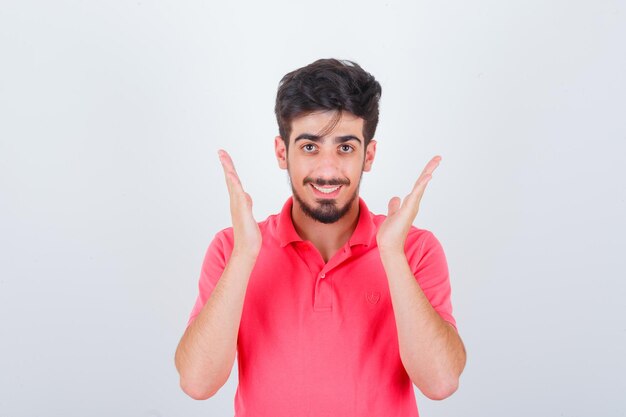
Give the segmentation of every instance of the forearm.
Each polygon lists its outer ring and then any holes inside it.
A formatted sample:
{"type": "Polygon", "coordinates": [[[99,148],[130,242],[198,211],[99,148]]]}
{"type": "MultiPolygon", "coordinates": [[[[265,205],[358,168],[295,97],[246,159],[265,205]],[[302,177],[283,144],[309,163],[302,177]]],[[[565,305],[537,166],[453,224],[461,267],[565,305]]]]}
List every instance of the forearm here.
{"type": "Polygon", "coordinates": [[[211,396],[225,383],[229,376],[236,356],[237,339],[245,295],[250,275],[257,257],[255,256],[237,254],[233,252],[216,286],[199,314],[187,328],[178,346],[175,357],[175,364],[180,376],[181,387],[189,395],[197,399],[205,399],[211,396]]]}
{"type": "Polygon", "coordinates": [[[432,306],[417,282],[410,268],[404,253],[397,251],[381,252],[381,259],[388,278],[391,297],[397,328],[401,360],[411,380],[428,397],[434,399],[442,399],[452,394],[457,389],[459,377],[465,365],[466,356],[463,344],[454,327],[442,319],[432,306]]]}

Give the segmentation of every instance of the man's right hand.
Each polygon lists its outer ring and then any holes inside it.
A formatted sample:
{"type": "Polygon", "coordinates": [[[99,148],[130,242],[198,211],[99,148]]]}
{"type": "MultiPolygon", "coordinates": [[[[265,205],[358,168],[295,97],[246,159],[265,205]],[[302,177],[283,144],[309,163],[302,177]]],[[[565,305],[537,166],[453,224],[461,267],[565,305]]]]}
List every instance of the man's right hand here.
{"type": "MultiPolygon", "coordinates": [[[[196,399],[207,399],[216,393],[228,379],[236,357],[238,336],[247,285],[262,243],[261,233],[252,213],[252,201],[249,195],[245,193],[230,157],[225,151],[221,150],[217,153],[223,168],[230,199],[230,206],[234,236],[233,252],[216,284],[198,315],[188,326],[176,350],[175,363],[180,376],[180,383],[184,392],[196,399]]],[[[200,279],[217,280],[215,276],[210,277],[203,275],[200,279]]]]}
{"type": "Polygon", "coordinates": [[[261,249],[262,239],[259,227],[253,216],[252,209],[252,200],[248,193],[245,192],[236,171],[232,160],[228,153],[223,150],[219,150],[218,155],[223,168],[230,199],[230,208],[232,220],[234,236],[234,243],[233,254],[256,257],[261,249]]]}

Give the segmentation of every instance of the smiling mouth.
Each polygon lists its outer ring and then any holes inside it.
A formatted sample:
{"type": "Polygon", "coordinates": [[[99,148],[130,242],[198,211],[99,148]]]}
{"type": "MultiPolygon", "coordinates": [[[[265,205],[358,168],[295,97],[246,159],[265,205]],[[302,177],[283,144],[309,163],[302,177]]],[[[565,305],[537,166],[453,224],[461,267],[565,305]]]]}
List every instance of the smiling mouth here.
{"type": "Polygon", "coordinates": [[[338,190],[341,186],[342,185],[337,186],[327,187],[321,187],[314,184],[311,184],[313,187],[314,188],[318,191],[325,194],[330,194],[338,190]]]}

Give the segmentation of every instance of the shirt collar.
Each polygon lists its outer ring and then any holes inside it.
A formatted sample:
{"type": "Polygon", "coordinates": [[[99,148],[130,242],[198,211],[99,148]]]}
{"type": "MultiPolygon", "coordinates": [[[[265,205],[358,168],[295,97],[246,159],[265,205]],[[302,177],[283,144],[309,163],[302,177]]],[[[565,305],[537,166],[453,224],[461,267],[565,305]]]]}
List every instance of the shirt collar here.
{"type": "MultiPolygon", "coordinates": [[[[363,199],[359,197],[359,218],[355,229],[348,242],[348,246],[353,246],[358,244],[362,244],[366,246],[370,246],[375,238],[376,232],[376,227],[371,214],[363,199]]],[[[285,203],[278,217],[277,232],[281,248],[293,242],[303,241],[296,231],[291,216],[291,212],[293,205],[293,197],[289,197],[285,203]]]]}
{"type": "Polygon", "coordinates": [[[293,224],[291,216],[291,212],[293,204],[293,197],[289,197],[285,203],[278,217],[277,232],[281,247],[284,247],[289,244],[293,242],[302,241],[302,239],[297,233],[293,224]]]}
{"type": "Polygon", "coordinates": [[[359,197],[359,219],[356,227],[352,235],[349,240],[349,245],[353,246],[358,244],[362,244],[369,247],[375,239],[377,231],[377,229],[372,217],[372,214],[369,210],[363,199],[359,197]]]}

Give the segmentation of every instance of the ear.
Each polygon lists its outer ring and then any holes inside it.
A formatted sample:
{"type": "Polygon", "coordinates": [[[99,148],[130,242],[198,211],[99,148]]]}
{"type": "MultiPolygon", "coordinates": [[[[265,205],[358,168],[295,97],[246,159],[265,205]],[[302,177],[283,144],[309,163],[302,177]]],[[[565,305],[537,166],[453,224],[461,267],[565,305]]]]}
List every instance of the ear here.
{"type": "Polygon", "coordinates": [[[279,167],[282,169],[287,169],[287,149],[284,141],[281,136],[275,136],[275,153],[278,163],[279,167]]]}
{"type": "Polygon", "coordinates": [[[376,147],[377,143],[373,138],[368,144],[366,149],[365,156],[363,171],[368,172],[369,172],[373,163],[375,157],[376,151],[376,147]]]}

